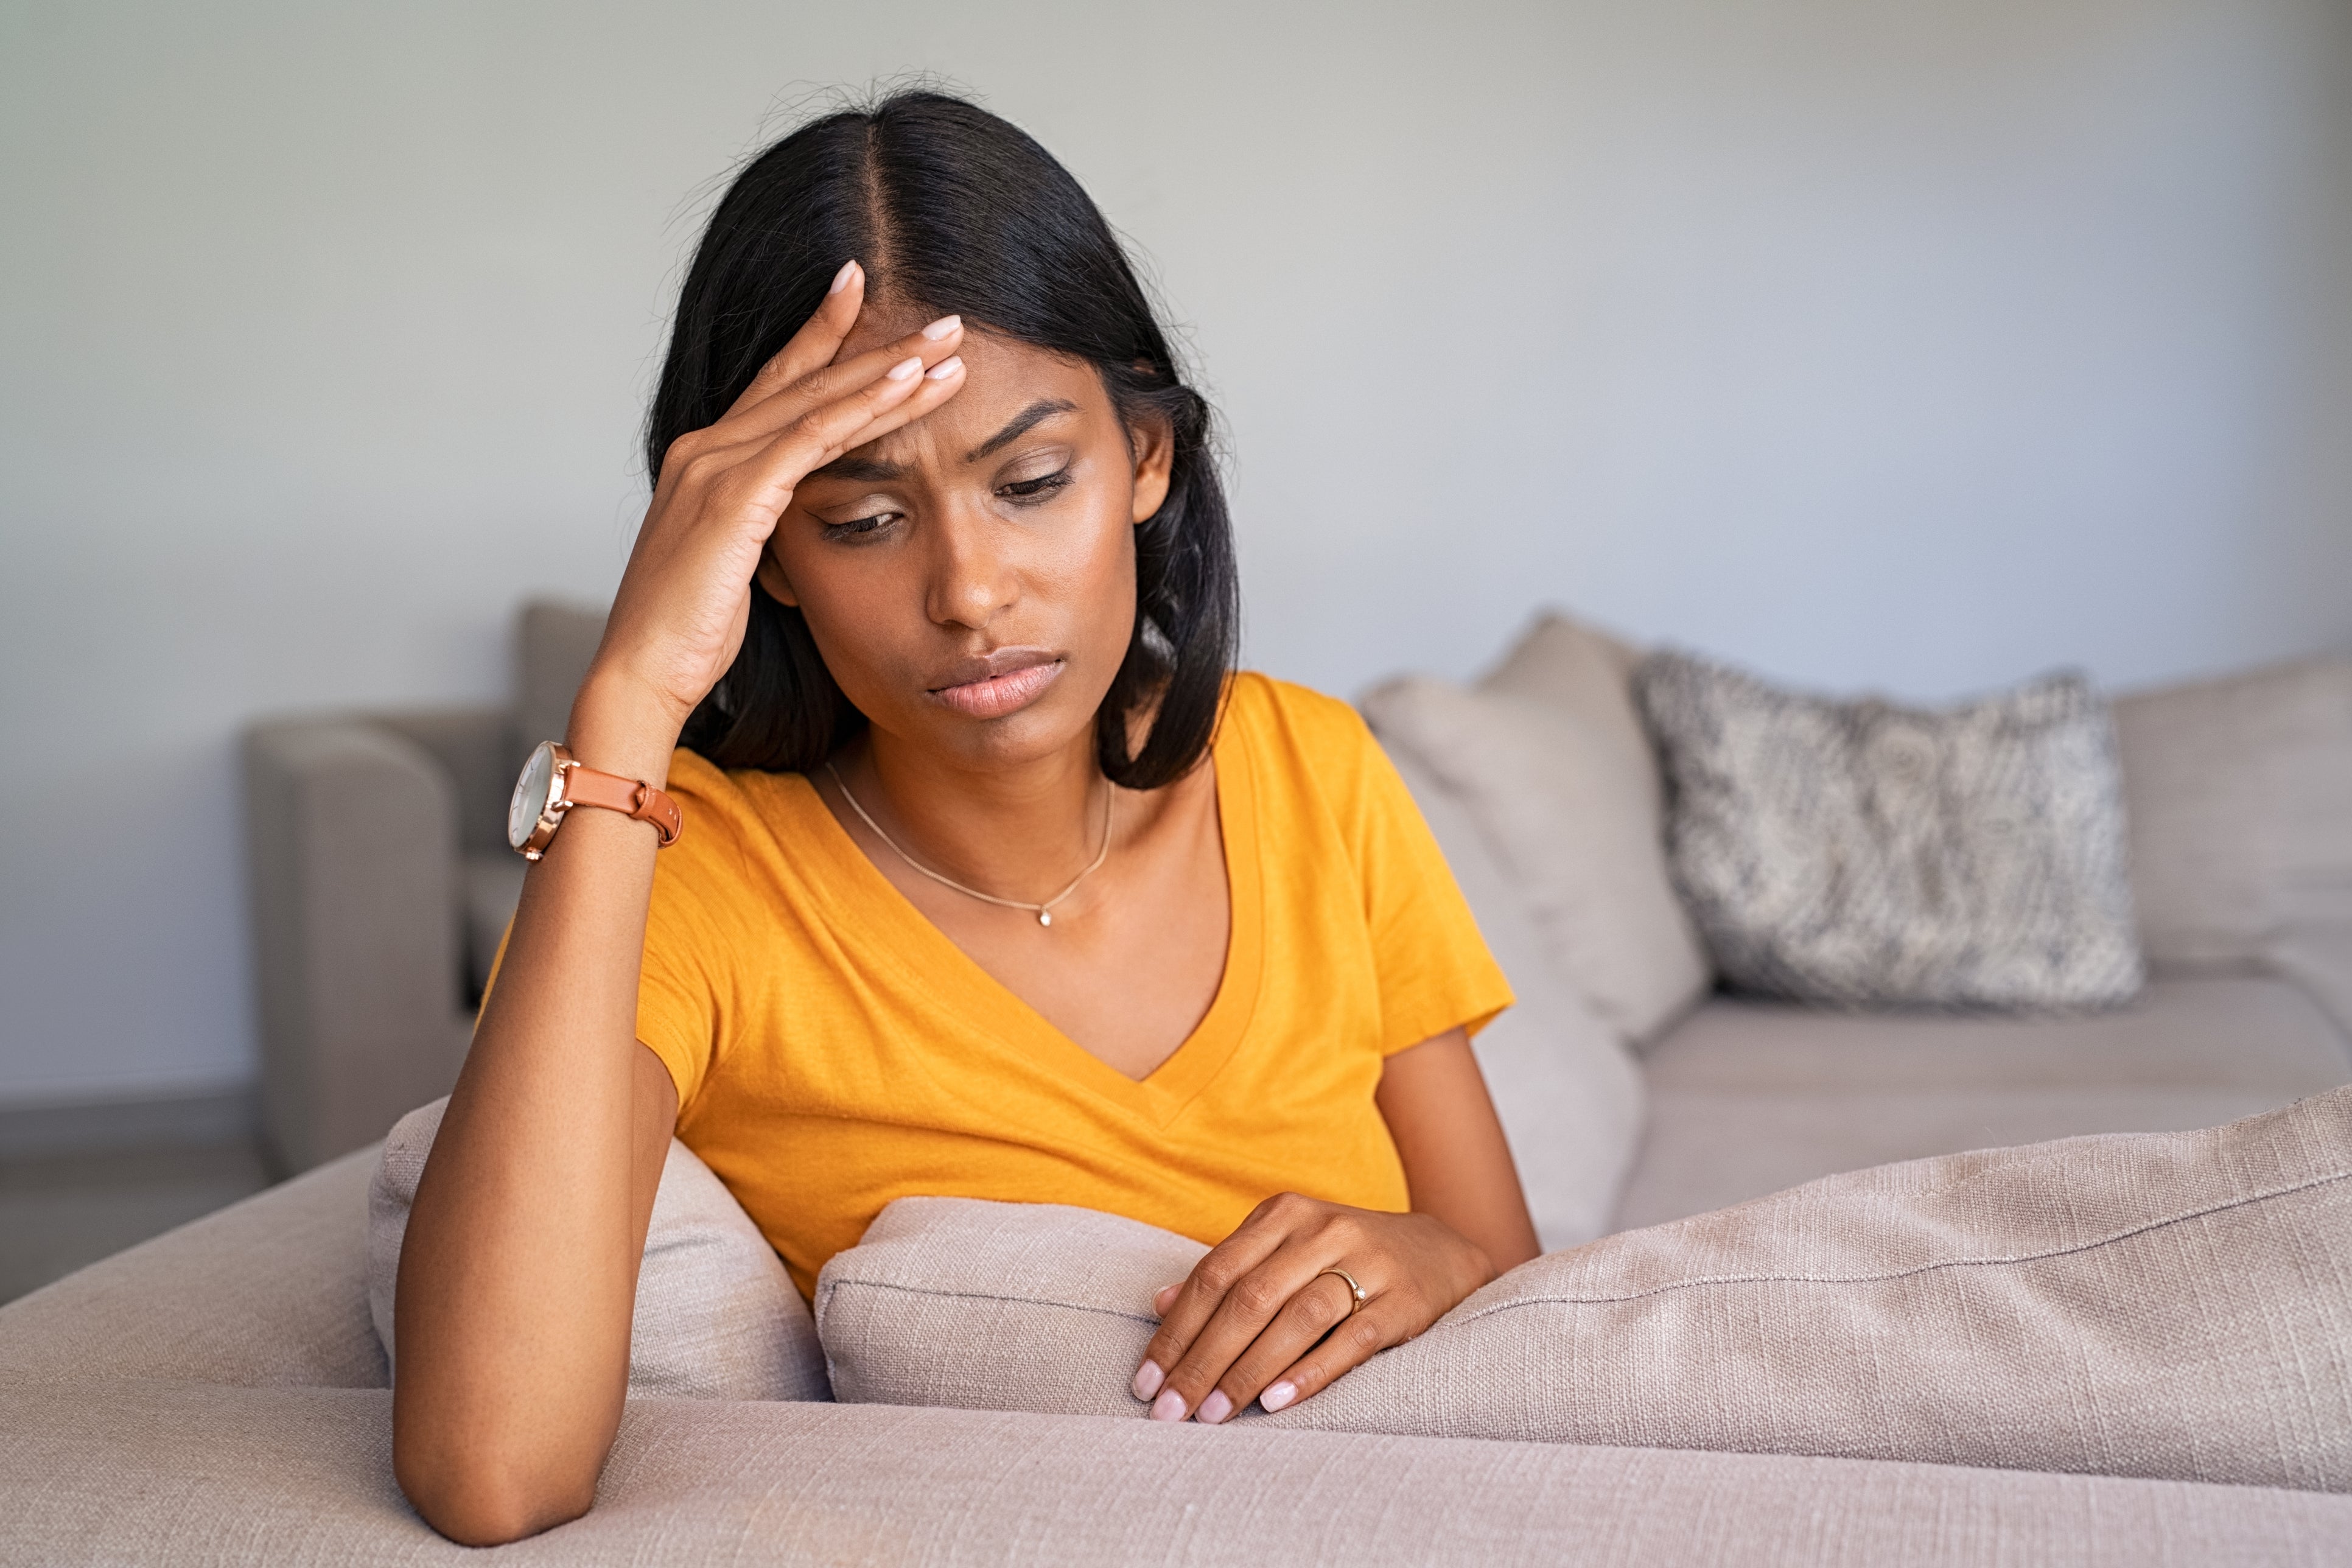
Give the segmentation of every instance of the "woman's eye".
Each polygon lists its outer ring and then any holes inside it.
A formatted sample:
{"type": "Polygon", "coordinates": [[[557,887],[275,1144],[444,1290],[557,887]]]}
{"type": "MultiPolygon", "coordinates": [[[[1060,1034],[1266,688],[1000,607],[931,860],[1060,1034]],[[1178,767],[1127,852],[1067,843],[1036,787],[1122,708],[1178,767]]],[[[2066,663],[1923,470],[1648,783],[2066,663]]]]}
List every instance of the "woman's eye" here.
{"type": "Polygon", "coordinates": [[[824,527],[824,536],[827,539],[858,539],[872,536],[900,519],[902,514],[892,512],[881,512],[824,527]]]}
{"type": "Polygon", "coordinates": [[[1014,500],[1042,500],[1070,483],[1069,470],[1066,468],[1034,479],[1015,481],[1000,487],[998,494],[1014,500]]]}

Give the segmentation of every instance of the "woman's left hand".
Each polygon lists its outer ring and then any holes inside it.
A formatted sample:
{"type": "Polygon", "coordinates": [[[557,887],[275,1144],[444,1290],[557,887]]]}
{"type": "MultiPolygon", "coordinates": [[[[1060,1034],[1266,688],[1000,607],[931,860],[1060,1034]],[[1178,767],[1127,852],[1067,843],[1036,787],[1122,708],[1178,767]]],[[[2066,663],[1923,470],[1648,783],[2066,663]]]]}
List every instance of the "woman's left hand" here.
{"type": "Polygon", "coordinates": [[[1413,1338],[1496,1274],[1486,1254],[1432,1215],[1383,1213],[1285,1193],[1263,1203],[1235,1232],[1203,1257],[1185,1280],[1160,1290],[1152,1305],[1163,1319],[1132,1382],[1136,1398],[1151,1401],[1152,1419],[1218,1424],[1255,1399],[1271,1413],[1309,1397],[1374,1353],[1413,1338]],[[1353,1294],[1335,1268],[1355,1279],[1368,1298],[1356,1308],[1353,1294]]]}

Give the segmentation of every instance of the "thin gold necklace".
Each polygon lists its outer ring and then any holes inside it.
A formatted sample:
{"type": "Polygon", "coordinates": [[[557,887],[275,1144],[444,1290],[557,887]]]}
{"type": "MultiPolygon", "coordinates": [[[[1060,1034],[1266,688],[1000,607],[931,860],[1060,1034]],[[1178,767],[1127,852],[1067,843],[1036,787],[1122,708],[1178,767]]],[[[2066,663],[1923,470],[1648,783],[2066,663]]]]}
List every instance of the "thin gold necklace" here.
{"type": "Polygon", "coordinates": [[[972,889],[922,864],[899,846],[859,803],[831,760],[825,765],[846,801],[866,826],[912,868],[937,882],[970,897],[994,905],[1034,912],[1041,927],[1052,927],[1051,908],[1067,899],[1107,858],[1111,841],[1112,808],[1117,791],[1107,780],[1102,845],[1093,861],[1063,890],[1042,903],[1006,899],[972,889]]]}

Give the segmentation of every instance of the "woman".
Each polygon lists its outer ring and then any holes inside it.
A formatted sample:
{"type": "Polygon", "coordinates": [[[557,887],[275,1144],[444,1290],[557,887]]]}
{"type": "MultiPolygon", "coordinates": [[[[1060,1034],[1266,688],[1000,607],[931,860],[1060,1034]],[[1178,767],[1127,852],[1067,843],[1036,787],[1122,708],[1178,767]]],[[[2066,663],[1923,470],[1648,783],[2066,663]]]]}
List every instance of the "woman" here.
{"type": "Polygon", "coordinates": [[[1343,704],[1231,668],[1238,622],[1232,542],[1202,399],[1187,387],[1117,240],[1066,171],[1012,126],[957,100],[913,93],[807,126],[750,164],[719,206],[686,282],[647,437],[656,491],[564,740],[614,808],[521,813],[537,854],[472,1049],[417,1191],[399,1275],[395,1468],[420,1512],[457,1541],[502,1542],[583,1512],[622,1411],[635,1282],[665,1152],[675,1131],[720,1174],[783,1258],[801,1289],[895,1196],[946,1194],[1106,1208],[1216,1244],[1187,1279],[1168,1286],[1133,1392],[1159,1419],[1220,1422],[1254,1399],[1273,1410],[1313,1394],[1538,1250],[1509,1156],[1467,1039],[1511,998],[1402,784],[1343,704]]]}

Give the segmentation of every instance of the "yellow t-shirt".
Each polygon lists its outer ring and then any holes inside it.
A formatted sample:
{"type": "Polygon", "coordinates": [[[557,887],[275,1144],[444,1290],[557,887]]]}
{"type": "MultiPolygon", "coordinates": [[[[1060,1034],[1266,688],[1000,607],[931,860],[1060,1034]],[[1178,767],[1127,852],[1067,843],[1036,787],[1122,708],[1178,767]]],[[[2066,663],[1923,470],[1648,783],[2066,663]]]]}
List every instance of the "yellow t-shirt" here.
{"type": "Polygon", "coordinates": [[[1402,1169],[1373,1099],[1384,1057],[1462,1025],[1477,1029],[1512,997],[1408,792],[1352,708],[1297,687],[1245,674],[1234,679],[1213,752],[1232,908],[1227,961],[1215,999],[1192,1036],[1148,1078],[1137,1082],[1087,1052],[990,976],[916,910],[865,857],[803,775],[720,770],[680,751],[667,785],[685,811],[685,834],[657,859],[639,994],[637,1036],[667,1065],[680,1098],[679,1136],[720,1176],[778,1251],[804,1295],[827,1258],[855,1244],[884,1205],[902,1195],[952,1195],[1078,1205],[1119,1214],[1214,1244],[1266,1197],[1285,1190],[1391,1212],[1409,1207],[1402,1169]]]}

